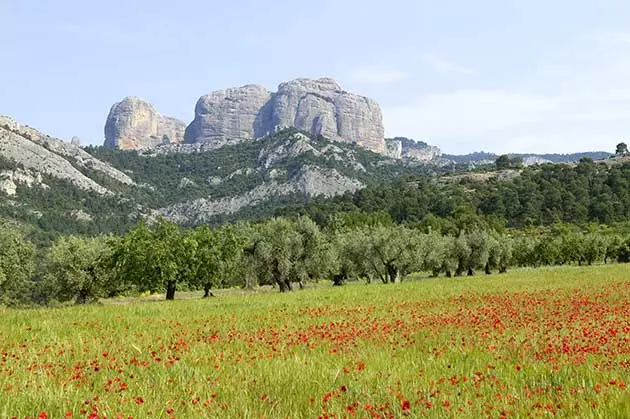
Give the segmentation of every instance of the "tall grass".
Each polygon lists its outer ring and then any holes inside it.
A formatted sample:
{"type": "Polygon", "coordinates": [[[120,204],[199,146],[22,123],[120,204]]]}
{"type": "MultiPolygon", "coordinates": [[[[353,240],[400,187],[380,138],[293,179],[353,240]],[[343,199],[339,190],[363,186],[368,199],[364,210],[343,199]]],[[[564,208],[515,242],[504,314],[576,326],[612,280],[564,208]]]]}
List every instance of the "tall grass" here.
{"type": "Polygon", "coordinates": [[[400,284],[351,285],[344,287],[320,287],[284,294],[223,295],[216,298],[158,302],[138,301],[127,304],[109,304],[57,309],[0,310],[0,418],[25,417],[189,418],[434,417],[507,417],[546,416],[599,418],[630,417],[630,394],[627,384],[630,368],[630,265],[567,267],[516,271],[500,276],[411,280],[400,284]]]}

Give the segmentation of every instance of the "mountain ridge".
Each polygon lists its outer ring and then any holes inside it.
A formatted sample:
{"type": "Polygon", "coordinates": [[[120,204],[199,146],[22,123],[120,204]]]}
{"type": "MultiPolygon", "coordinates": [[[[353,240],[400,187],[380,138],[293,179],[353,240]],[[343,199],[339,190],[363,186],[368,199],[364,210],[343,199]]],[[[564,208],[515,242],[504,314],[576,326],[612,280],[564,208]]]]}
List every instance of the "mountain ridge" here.
{"type": "Polygon", "coordinates": [[[149,102],[130,96],[112,106],[105,125],[105,146],[126,149],[139,149],[150,148],[165,143],[207,144],[211,148],[218,148],[226,144],[242,141],[250,141],[285,128],[295,128],[316,136],[321,135],[332,140],[353,143],[379,153],[386,153],[381,107],[373,99],[346,91],[333,79],[325,77],[316,79],[300,78],[281,83],[274,93],[262,86],[252,84],[215,91],[200,97],[195,106],[195,118],[187,125],[173,118],[163,117],[149,102]]]}

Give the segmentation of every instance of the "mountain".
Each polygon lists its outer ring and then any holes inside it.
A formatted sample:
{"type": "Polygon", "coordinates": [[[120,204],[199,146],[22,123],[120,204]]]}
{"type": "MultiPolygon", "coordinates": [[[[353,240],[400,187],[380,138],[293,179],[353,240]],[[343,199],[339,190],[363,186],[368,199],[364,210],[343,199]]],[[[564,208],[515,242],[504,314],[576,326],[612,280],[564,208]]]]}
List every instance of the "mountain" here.
{"type": "Polygon", "coordinates": [[[348,142],[334,142],[293,129],[284,129],[254,140],[235,143],[216,149],[203,143],[170,145],[136,150],[126,150],[104,147],[87,147],[83,149],[22,125],[6,117],[0,117],[0,217],[9,218],[33,227],[47,238],[49,233],[71,233],[90,234],[125,231],[140,220],[162,216],[182,224],[215,223],[264,205],[269,216],[276,202],[290,203],[303,202],[317,196],[328,197],[355,191],[368,185],[394,179],[408,170],[418,174],[426,170],[421,167],[407,168],[400,162],[348,142]]]}
{"type": "Polygon", "coordinates": [[[149,103],[137,97],[128,97],[113,105],[107,118],[104,130],[105,134],[105,146],[125,150],[147,148],[166,143],[179,143],[183,142],[185,127],[185,123],[174,118],[163,116],[149,103]]]}
{"type": "Polygon", "coordinates": [[[139,188],[131,177],[74,145],[43,134],[32,128],[20,124],[8,117],[0,116],[0,216],[17,220],[45,232],[75,232],[91,234],[107,231],[121,231],[136,223],[137,205],[124,196],[139,188]]]}
{"type": "Polygon", "coordinates": [[[3,170],[3,189],[8,195],[13,195],[18,183],[30,176],[38,180],[34,183],[39,184],[43,175],[66,181],[81,189],[93,191],[101,195],[113,194],[105,185],[99,183],[89,176],[88,172],[107,177],[114,181],[131,186],[134,182],[130,177],[111,166],[95,158],[80,148],[43,134],[32,128],[20,125],[16,121],[4,116],[0,116],[0,154],[2,158],[13,163],[15,170],[3,170]]]}
{"type": "MultiPolygon", "coordinates": [[[[526,166],[545,163],[574,163],[585,157],[595,160],[601,160],[609,158],[612,154],[600,151],[588,152],[562,154],[555,154],[551,153],[545,154],[525,154],[513,153],[507,154],[511,158],[521,158],[526,166]]],[[[482,151],[461,155],[457,155],[445,154],[441,156],[442,160],[442,164],[471,164],[475,165],[494,164],[499,155],[482,151]]]]}
{"type": "MultiPolygon", "coordinates": [[[[334,141],[292,128],[280,130],[255,139],[228,143],[218,148],[208,142],[171,144],[132,150],[104,147],[80,147],[48,136],[5,117],[0,117],[0,216],[33,226],[40,236],[37,240],[48,240],[56,233],[92,234],[125,231],[142,219],[154,219],[160,216],[182,224],[219,223],[229,220],[262,218],[272,216],[285,208],[310,207],[312,201],[323,202],[339,197],[335,209],[352,208],[356,196],[367,197],[366,208],[379,209],[369,205],[370,201],[390,201],[388,189],[393,181],[406,184],[411,177],[436,185],[449,185],[447,181],[435,182],[431,180],[448,172],[457,184],[457,173],[469,171],[466,165],[442,165],[444,159],[452,156],[440,156],[438,149],[423,142],[400,138],[387,140],[388,147],[394,145],[399,155],[390,157],[370,151],[357,143],[334,141]]],[[[489,183],[520,178],[520,170],[507,177],[498,172],[483,178],[489,183]]],[[[494,154],[474,155],[493,162],[494,154]]],[[[410,196],[405,199],[406,205],[417,199],[410,196]]],[[[584,154],[563,156],[569,160],[584,154]]],[[[403,202],[389,202],[395,207],[403,202]]]]}
{"type": "Polygon", "coordinates": [[[293,129],[285,129],[258,139],[231,144],[215,149],[204,144],[189,144],[126,152],[102,147],[86,149],[95,156],[130,174],[138,184],[150,188],[148,200],[142,201],[154,209],[154,215],[162,215],[169,219],[183,224],[212,223],[241,212],[247,208],[278,201],[287,202],[302,202],[316,196],[328,197],[355,191],[367,185],[392,180],[408,171],[415,173],[426,173],[430,170],[423,167],[407,167],[397,161],[346,142],[334,142],[293,129]]]}
{"type": "MultiPolygon", "coordinates": [[[[279,84],[277,92],[271,92],[264,87],[252,84],[213,92],[200,98],[195,107],[195,119],[185,128],[184,141],[190,144],[204,144],[209,148],[216,148],[242,141],[250,141],[285,128],[294,128],[316,136],[322,136],[335,141],[354,143],[378,153],[385,153],[384,131],[380,107],[374,100],[345,91],[337,82],[329,78],[310,79],[301,78],[279,84]]],[[[106,139],[104,146],[125,149],[137,149],[153,147],[162,143],[162,138],[167,137],[171,143],[180,143],[182,122],[162,117],[151,105],[137,98],[127,98],[112,107],[105,126],[106,139]]]]}

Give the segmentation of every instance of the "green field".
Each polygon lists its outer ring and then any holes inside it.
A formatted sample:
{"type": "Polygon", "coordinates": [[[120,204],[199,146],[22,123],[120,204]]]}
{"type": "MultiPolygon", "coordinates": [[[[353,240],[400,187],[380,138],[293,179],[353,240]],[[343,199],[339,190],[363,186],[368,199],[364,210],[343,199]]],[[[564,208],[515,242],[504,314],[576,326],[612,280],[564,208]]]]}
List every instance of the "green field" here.
{"type": "Polygon", "coordinates": [[[566,267],[519,271],[486,277],[425,279],[420,277],[400,284],[354,284],[343,287],[319,286],[285,294],[273,292],[239,295],[227,291],[212,299],[183,299],[172,302],[141,301],[54,309],[0,310],[0,417],[97,418],[306,418],[457,417],[532,417],[629,418],[630,408],[630,264],[589,267],[566,267]]]}

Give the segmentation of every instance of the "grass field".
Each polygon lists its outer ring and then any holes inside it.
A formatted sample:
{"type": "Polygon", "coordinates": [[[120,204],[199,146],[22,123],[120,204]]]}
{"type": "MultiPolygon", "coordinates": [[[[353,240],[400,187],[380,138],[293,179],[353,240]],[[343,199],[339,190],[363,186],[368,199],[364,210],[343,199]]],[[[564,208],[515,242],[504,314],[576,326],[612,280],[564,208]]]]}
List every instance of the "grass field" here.
{"type": "Polygon", "coordinates": [[[161,302],[146,302],[21,311],[0,310],[0,418],[258,418],[493,417],[533,417],[630,418],[630,264],[583,268],[571,267],[516,271],[499,276],[452,279],[415,280],[393,285],[350,285],[342,288],[319,287],[282,295],[274,293],[161,302]]]}

